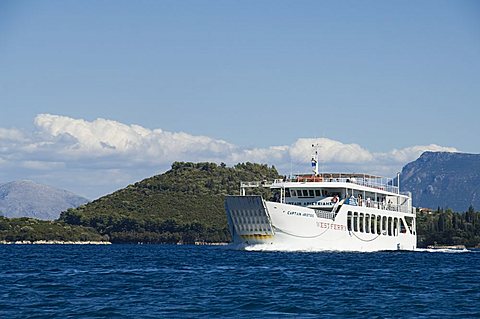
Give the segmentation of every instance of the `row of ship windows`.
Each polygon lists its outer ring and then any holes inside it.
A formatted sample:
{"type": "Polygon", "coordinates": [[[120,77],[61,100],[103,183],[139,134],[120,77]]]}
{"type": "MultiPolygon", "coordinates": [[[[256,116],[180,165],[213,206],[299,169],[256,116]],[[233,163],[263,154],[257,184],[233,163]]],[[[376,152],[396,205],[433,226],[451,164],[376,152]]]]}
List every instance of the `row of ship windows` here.
{"type": "Polygon", "coordinates": [[[347,230],[357,232],[391,236],[397,236],[401,233],[406,233],[407,230],[402,219],[395,217],[361,213],[349,211],[347,215],[347,230]]]}
{"type": "Polygon", "coordinates": [[[303,189],[294,190],[286,189],[285,192],[285,197],[291,197],[289,196],[296,197],[313,197],[328,196],[327,192],[323,190],[315,189],[316,190],[310,189],[303,189]]]}

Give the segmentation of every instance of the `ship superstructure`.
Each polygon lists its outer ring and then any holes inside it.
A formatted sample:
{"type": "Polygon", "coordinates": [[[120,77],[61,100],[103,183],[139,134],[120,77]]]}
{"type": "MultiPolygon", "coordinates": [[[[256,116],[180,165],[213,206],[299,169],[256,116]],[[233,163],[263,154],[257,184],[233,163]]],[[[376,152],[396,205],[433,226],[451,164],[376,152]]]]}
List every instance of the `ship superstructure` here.
{"type": "Polygon", "coordinates": [[[295,175],[287,178],[270,181],[242,182],[240,186],[240,195],[226,197],[225,204],[226,212],[233,243],[243,247],[260,244],[274,245],[291,249],[359,251],[402,250],[414,250],[416,246],[415,210],[412,206],[411,194],[400,192],[399,186],[394,184],[394,179],[366,174],[344,173],[318,173],[318,164],[315,154],[312,159],[314,170],[313,174],[295,175]],[[249,188],[269,187],[273,194],[272,198],[266,199],[259,195],[247,195],[249,188]]]}

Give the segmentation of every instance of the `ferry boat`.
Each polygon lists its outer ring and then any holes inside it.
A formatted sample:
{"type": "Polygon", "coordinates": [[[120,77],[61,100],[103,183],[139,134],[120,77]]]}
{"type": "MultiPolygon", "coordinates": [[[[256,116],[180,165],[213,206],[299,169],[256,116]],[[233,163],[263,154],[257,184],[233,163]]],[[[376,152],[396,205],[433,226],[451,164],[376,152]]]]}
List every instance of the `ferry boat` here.
{"type": "Polygon", "coordinates": [[[417,241],[416,234],[416,217],[410,193],[401,193],[398,183],[394,186],[394,179],[366,174],[342,173],[319,173],[318,160],[318,151],[312,157],[313,174],[294,175],[287,178],[268,181],[242,182],[240,186],[240,195],[226,197],[225,206],[229,228],[232,238],[233,244],[240,248],[261,245],[267,245],[276,250],[353,251],[415,250],[417,241]],[[268,200],[259,195],[247,195],[255,188],[268,187],[274,195],[268,200]]]}

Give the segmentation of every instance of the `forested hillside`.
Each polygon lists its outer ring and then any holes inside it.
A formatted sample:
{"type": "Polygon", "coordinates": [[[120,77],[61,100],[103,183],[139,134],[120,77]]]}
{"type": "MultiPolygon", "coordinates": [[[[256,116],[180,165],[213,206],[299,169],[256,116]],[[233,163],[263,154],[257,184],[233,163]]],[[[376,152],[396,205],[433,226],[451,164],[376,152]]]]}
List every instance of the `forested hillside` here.
{"type": "Polygon", "coordinates": [[[101,235],[107,235],[110,241],[117,243],[127,242],[168,243],[205,241],[210,242],[225,242],[229,240],[226,217],[224,210],[224,196],[228,194],[238,194],[240,181],[271,180],[279,177],[275,168],[260,164],[244,163],[229,167],[223,164],[203,163],[175,162],[170,170],[163,174],[149,178],[75,209],[70,209],[61,215],[60,220],[68,224],[94,227],[101,235]]]}
{"type": "MultiPolygon", "coordinates": [[[[27,218],[15,219],[0,218],[0,240],[14,241],[19,240],[44,240],[89,241],[108,240],[114,243],[165,243],[226,242],[230,240],[224,208],[224,197],[228,194],[238,194],[240,181],[251,181],[272,180],[280,177],[274,167],[258,164],[246,163],[228,167],[223,164],[174,162],[170,170],[163,174],[151,177],[77,208],[68,210],[62,213],[59,220],[54,222],[45,222],[27,218]]],[[[480,244],[480,212],[475,212],[471,206],[466,213],[457,213],[439,208],[432,212],[418,212],[417,219],[418,247],[424,247],[431,244],[463,244],[470,247],[480,244]]],[[[262,190],[265,198],[272,197],[268,190],[262,190]]]]}
{"type": "Polygon", "coordinates": [[[475,212],[471,205],[466,213],[459,213],[453,212],[449,209],[445,210],[439,208],[434,212],[425,212],[417,214],[417,223],[418,247],[425,247],[434,243],[452,245],[457,245],[461,244],[471,247],[480,245],[480,212],[475,212]]]}
{"type": "Polygon", "coordinates": [[[43,221],[32,218],[6,218],[0,216],[0,241],[14,242],[17,241],[28,241],[32,242],[41,240],[48,241],[79,241],[83,242],[88,241],[105,241],[106,239],[99,234],[96,230],[88,227],[74,225],[70,225],[57,221],[43,221]]]}

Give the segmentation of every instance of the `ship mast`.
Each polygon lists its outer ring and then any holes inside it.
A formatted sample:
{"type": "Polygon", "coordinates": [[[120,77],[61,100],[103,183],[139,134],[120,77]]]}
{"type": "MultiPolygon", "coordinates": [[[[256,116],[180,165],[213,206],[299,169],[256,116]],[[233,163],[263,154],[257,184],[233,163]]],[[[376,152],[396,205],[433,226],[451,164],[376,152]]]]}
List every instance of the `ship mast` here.
{"type": "Polygon", "coordinates": [[[319,172],[319,166],[318,149],[318,142],[317,145],[313,144],[312,143],[312,147],[314,150],[314,154],[312,154],[311,164],[314,172],[315,176],[318,176],[319,172]]]}

